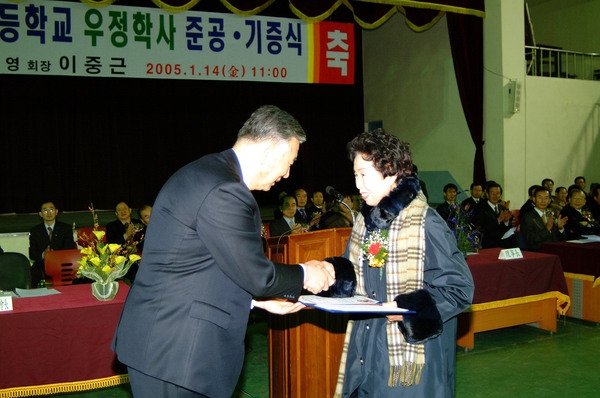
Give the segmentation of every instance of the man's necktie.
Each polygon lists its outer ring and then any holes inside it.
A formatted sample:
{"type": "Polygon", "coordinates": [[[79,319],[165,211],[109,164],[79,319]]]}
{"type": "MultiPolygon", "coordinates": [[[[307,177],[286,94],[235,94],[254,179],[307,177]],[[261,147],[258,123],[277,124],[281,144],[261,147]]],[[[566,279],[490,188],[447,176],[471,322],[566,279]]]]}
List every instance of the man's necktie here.
{"type": "Polygon", "coordinates": [[[542,219],[545,226],[547,223],[547,218],[545,213],[542,214],[542,219]]]}
{"type": "Polygon", "coordinates": [[[48,229],[49,240],[51,241],[52,239],[53,232],[52,227],[48,227],[47,229],[48,229]]]}
{"type": "Polygon", "coordinates": [[[302,218],[306,219],[307,218],[306,213],[304,209],[299,209],[300,215],[301,213],[302,218]]]}
{"type": "Polygon", "coordinates": [[[499,214],[499,210],[497,205],[495,205],[495,213],[497,217],[499,214]]]}

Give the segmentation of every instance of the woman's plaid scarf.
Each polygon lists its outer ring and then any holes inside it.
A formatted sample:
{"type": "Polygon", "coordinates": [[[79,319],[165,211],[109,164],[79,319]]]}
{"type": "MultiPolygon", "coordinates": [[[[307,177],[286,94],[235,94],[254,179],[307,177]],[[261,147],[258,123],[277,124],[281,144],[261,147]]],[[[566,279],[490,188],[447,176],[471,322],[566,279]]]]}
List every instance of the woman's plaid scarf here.
{"type": "MultiPolygon", "coordinates": [[[[368,231],[376,228],[389,229],[389,239],[388,255],[383,268],[386,274],[387,294],[386,301],[393,301],[398,295],[423,288],[423,277],[425,253],[425,218],[428,205],[415,177],[405,177],[396,189],[376,207],[365,206],[357,219],[349,241],[350,260],[354,265],[357,278],[357,294],[367,295],[364,284],[363,253],[360,247],[368,231]]],[[[414,383],[418,384],[425,361],[424,344],[408,344],[394,321],[386,325],[390,367],[388,386],[392,387],[400,385],[409,386],[414,383]]],[[[353,325],[350,320],[347,330],[335,397],[341,397],[349,339],[353,325]]]]}

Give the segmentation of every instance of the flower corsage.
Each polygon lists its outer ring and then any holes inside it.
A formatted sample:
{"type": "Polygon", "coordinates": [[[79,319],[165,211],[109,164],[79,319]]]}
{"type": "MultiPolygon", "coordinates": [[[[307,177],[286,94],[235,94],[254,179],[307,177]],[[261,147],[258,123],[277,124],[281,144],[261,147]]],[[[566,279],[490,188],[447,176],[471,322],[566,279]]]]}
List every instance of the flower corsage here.
{"type": "Polygon", "coordinates": [[[383,268],[388,252],[388,230],[375,230],[369,232],[366,237],[365,242],[360,246],[369,262],[368,265],[371,267],[380,268],[380,279],[382,276],[383,268]]]}

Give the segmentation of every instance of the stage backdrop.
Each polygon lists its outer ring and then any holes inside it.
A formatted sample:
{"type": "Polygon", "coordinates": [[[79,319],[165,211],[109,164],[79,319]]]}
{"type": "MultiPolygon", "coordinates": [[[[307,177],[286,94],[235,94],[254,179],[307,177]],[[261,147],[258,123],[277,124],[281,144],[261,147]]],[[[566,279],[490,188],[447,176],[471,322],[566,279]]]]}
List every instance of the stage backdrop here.
{"type": "MultiPolygon", "coordinates": [[[[238,130],[253,110],[264,104],[274,104],[294,115],[307,131],[308,141],[302,145],[298,160],[292,169],[290,178],[279,183],[268,193],[256,192],[259,204],[275,204],[278,191],[304,187],[310,191],[332,185],[343,192],[354,189],[352,166],[345,153],[345,144],[363,129],[361,28],[354,24],[355,56],[353,84],[323,84],[167,79],[1,74],[0,119],[1,142],[0,157],[0,213],[26,213],[37,212],[42,201],[53,200],[60,210],[85,210],[91,201],[99,209],[109,209],[123,199],[135,208],[144,203],[152,203],[161,186],[174,171],[202,155],[232,147],[238,130]]],[[[276,2],[261,14],[295,19],[286,2],[276,2]]],[[[352,13],[342,6],[327,21],[334,22],[353,22],[352,13]]],[[[227,13],[234,18],[219,2],[203,2],[197,5],[198,10],[227,13]]]]}

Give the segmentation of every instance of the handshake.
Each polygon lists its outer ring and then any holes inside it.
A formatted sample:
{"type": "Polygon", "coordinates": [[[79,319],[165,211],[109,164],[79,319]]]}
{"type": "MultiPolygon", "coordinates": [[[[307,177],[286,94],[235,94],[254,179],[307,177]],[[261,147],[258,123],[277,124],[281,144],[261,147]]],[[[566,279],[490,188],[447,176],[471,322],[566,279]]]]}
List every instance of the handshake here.
{"type": "MultiPolygon", "coordinates": [[[[304,279],[303,288],[314,294],[329,297],[350,297],[354,295],[356,288],[356,275],[352,263],[344,257],[328,257],[324,261],[312,260],[302,264],[304,271],[304,279]]],[[[298,302],[294,303],[289,301],[275,300],[253,301],[253,305],[273,313],[280,314],[287,314],[292,313],[304,308],[304,305],[298,302]]]]}

